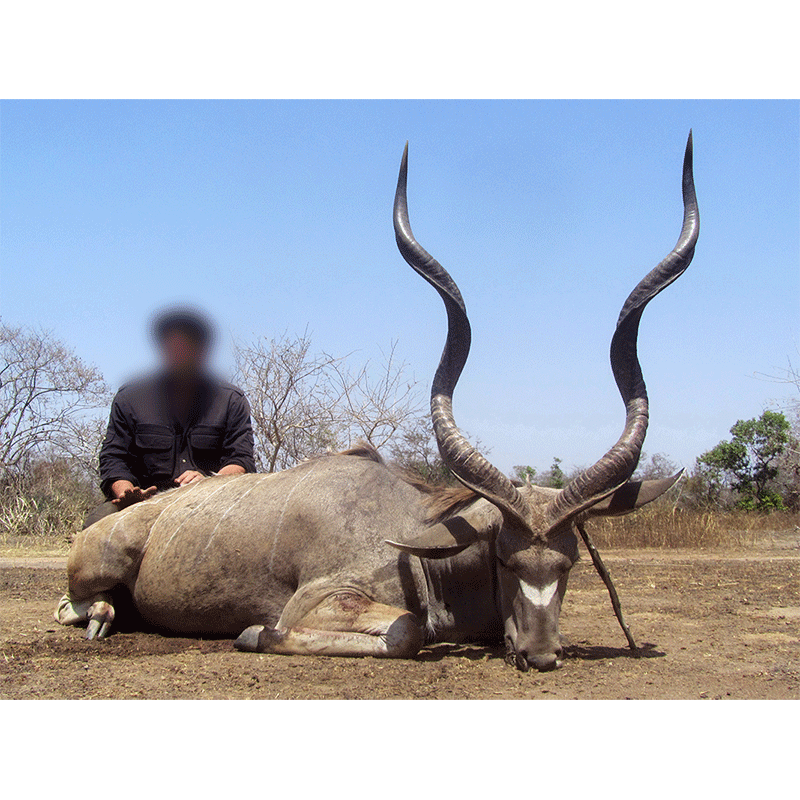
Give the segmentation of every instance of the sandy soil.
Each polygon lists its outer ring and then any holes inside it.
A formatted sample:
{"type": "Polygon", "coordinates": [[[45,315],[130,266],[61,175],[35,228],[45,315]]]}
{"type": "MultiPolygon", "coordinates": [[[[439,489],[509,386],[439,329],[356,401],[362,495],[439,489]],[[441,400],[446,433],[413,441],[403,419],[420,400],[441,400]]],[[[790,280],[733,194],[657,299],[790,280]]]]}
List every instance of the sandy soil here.
{"type": "Polygon", "coordinates": [[[79,629],[59,627],[51,613],[65,587],[64,558],[56,556],[0,559],[0,698],[350,698],[511,699],[800,698],[800,540],[795,532],[770,537],[750,551],[616,551],[603,554],[618,587],[626,617],[644,652],[641,658],[632,658],[611,611],[607,595],[588,558],[574,567],[562,616],[562,631],[571,643],[561,669],[550,673],[520,673],[505,664],[501,649],[441,645],[425,650],[413,661],[289,657],[236,653],[230,640],[196,640],[138,632],[117,633],[104,642],[85,642],[79,629]]]}

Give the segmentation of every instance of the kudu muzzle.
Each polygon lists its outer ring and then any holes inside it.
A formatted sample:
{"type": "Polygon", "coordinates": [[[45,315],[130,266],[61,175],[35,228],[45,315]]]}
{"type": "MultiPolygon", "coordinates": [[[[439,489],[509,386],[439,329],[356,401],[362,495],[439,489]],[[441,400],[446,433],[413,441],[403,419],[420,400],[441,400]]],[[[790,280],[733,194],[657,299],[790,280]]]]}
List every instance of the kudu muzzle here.
{"type": "Polygon", "coordinates": [[[532,668],[542,671],[554,670],[560,665],[560,659],[563,653],[559,628],[559,619],[563,595],[566,587],[560,581],[557,589],[549,598],[534,590],[534,600],[527,598],[522,584],[518,584],[519,588],[510,603],[505,599],[510,581],[505,581],[503,611],[506,654],[506,662],[525,672],[532,668]]]}

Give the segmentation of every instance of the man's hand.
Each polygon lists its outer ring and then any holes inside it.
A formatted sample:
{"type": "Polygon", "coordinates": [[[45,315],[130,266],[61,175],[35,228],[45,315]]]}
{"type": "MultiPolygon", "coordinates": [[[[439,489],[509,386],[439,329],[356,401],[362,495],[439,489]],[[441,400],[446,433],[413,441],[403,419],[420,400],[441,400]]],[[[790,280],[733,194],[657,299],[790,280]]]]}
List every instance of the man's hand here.
{"type": "Polygon", "coordinates": [[[148,499],[157,493],[157,486],[152,486],[145,490],[133,485],[130,481],[120,480],[113,483],[111,489],[116,498],[112,502],[119,511],[131,505],[148,499]]]}
{"type": "Polygon", "coordinates": [[[187,470],[180,475],[174,482],[179,486],[183,486],[200,481],[205,477],[202,473],[194,470],[187,470]]]}

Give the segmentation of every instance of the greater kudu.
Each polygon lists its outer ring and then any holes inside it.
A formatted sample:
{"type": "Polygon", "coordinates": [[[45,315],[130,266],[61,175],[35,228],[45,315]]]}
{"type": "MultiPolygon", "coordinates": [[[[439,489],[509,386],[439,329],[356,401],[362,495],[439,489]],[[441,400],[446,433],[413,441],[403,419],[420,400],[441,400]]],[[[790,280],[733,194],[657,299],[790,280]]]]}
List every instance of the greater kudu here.
{"type": "Polygon", "coordinates": [[[69,556],[69,593],[63,597],[55,616],[63,624],[88,623],[87,638],[107,636],[114,618],[118,591],[128,593],[143,622],[169,632],[238,637],[235,644],[241,650],[286,654],[411,657],[426,643],[472,641],[506,645],[508,659],[520,669],[553,669],[561,654],[558,621],[569,572],[578,555],[577,531],[588,516],[625,514],[663,494],[676,480],[632,482],[648,422],[648,402],[637,354],[638,322],[647,303],[684,272],[691,260],[698,234],[698,214],[692,174],[691,133],[683,167],[684,223],[675,249],[637,285],[623,306],[611,344],[611,366],[626,408],[626,423],[619,441],[597,462],[560,490],[514,484],[472,447],[455,425],[451,397],[470,350],[470,328],[461,294],[448,273],[413,239],[406,208],[407,148],[403,157],[393,211],[397,242],[404,259],[440,293],[447,310],[449,333],[432,385],[432,424],[443,460],[465,488],[439,489],[422,484],[388,465],[368,446],[314,459],[278,474],[214,477],[163,494],[105,518],[78,535],[69,556]]]}

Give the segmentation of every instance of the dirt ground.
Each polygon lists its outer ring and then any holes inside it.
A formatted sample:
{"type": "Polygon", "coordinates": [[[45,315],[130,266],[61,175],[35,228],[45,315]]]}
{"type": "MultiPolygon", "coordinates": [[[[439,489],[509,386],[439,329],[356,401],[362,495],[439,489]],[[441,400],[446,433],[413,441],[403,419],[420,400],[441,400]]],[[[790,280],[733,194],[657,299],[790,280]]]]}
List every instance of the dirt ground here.
{"type": "Polygon", "coordinates": [[[643,651],[641,657],[633,658],[613,615],[605,589],[587,556],[573,568],[561,619],[562,632],[570,642],[562,668],[550,673],[520,673],[504,663],[502,650],[482,647],[439,645],[423,651],[412,661],[287,657],[235,652],[231,641],[169,638],[149,633],[117,633],[102,642],[85,642],[80,629],[59,627],[51,617],[66,582],[63,557],[0,558],[0,699],[60,698],[365,699],[800,699],[800,534],[796,531],[766,536],[760,544],[745,551],[609,551],[603,555],[617,585],[626,618],[643,651]]]}

